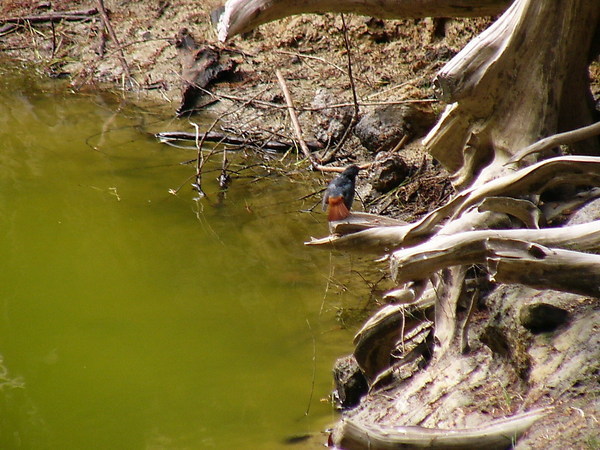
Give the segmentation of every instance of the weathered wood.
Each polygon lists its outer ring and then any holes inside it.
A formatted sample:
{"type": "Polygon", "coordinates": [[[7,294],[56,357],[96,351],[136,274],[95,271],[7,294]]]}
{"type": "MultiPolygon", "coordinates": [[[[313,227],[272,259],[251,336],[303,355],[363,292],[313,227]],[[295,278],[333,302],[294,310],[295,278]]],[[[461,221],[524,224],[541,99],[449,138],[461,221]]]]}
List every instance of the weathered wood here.
{"type": "Polygon", "coordinates": [[[390,367],[392,358],[391,353],[401,340],[409,341],[415,333],[420,331],[424,328],[429,328],[432,324],[428,318],[435,302],[435,293],[431,292],[428,296],[418,302],[406,305],[388,305],[384,307],[370,318],[357,333],[354,339],[355,348],[354,356],[365,376],[370,383],[384,370],[390,367]]]}
{"type": "Polygon", "coordinates": [[[459,216],[465,211],[481,202],[488,197],[509,196],[522,196],[530,194],[538,194],[551,187],[563,184],[578,185],[598,185],[600,181],[600,157],[574,156],[564,156],[545,160],[517,171],[512,171],[505,175],[478,186],[461,191],[443,206],[433,211],[414,224],[414,229],[406,233],[408,238],[411,233],[422,235],[447,218],[455,218],[459,216]]]}
{"type": "Polygon", "coordinates": [[[514,217],[518,219],[528,228],[534,228],[539,229],[541,225],[545,225],[545,219],[540,209],[531,201],[501,196],[503,197],[486,197],[478,206],[478,212],[489,211],[503,213],[514,217]]]}
{"type": "Polygon", "coordinates": [[[558,146],[570,144],[592,137],[600,135],[600,122],[596,122],[588,126],[550,136],[540,140],[517,152],[506,164],[515,164],[520,162],[525,158],[530,155],[543,152],[558,146]]]}
{"type": "Polygon", "coordinates": [[[430,274],[451,266],[470,264],[485,263],[490,251],[487,241],[517,240],[540,244],[549,247],[585,251],[589,252],[600,251],[600,220],[588,223],[557,228],[536,229],[478,230],[449,235],[439,235],[418,246],[394,252],[390,257],[391,271],[395,281],[399,283],[411,280],[427,278],[430,274]]]}
{"type": "Polygon", "coordinates": [[[362,423],[356,420],[348,419],[342,419],[341,425],[334,430],[333,441],[336,446],[347,450],[419,448],[458,449],[482,449],[491,450],[508,448],[532,425],[548,413],[550,409],[538,409],[506,418],[492,421],[488,425],[476,428],[460,429],[449,430],[428,428],[416,426],[386,426],[373,423],[362,423]]]}
{"type": "Polygon", "coordinates": [[[330,230],[331,234],[340,235],[345,235],[372,228],[386,226],[403,226],[407,224],[405,221],[384,216],[362,212],[353,211],[349,217],[341,221],[334,221],[330,222],[330,230]]]}
{"type": "Polygon", "coordinates": [[[377,17],[387,19],[408,17],[413,18],[436,17],[472,17],[496,15],[501,13],[510,4],[510,0],[357,0],[303,0],[299,1],[277,0],[228,0],[217,25],[218,36],[219,40],[224,41],[234,36],[251,30],[262,24],[289,16],[305,13],[320,13],[331,12],[352,13],[377,17]]]}
{"type": "Polygon", "coordinates": [[[463,292],[463,287],[467,266],[458,264],[451,267],[444,267],[441,271],[440,281],[435,304],[435,337],[440,350],[447,351],[459,336],[460,328],[458,325],[458,304],[463,292]]]}
{"type": "Polygon", "coordinates": [[[547,247],[527,242],[511,240],[488,241],[488,255],[486,261],[490,271],[491,278],[496,282],[521,284],[538,289],[550,289],[600,298],[600,255],[547,247]]]}
{"type": "MultiPolygon", "coordinates": [[[[434,157],[455,174],[455,186],[463,187],[471,183],[476,175],[478,182],[484,182],[501,174],[503,164],[522,148],[556,132],[588,125],[593,122],[587,67],[591,56],[592,40],[599,25],[600,9],[597,2],[590,0],[516,0],[500,19],[470,43],[439,72],[436,80],[438,96],[450,104],[440,121],[423,141],[434,157]]],[[[589,140],[576,145],[576,153],[600,154],[600,145],[597,140],[589,140]]]]}
{"type": "Polygon", "coordinates": [[[308,246],[315,246],[320,248],[340,250],[365,254],[382,255],[386,254],[398,248],[410,246],[422,242],[434,233],[438,229],[434,227],[432,231],[427,231],[421,234],[413,232],[414,225],[410,225],[389,226],[385,226],[366,229],[345,235],[331,235],[324,238],[314,238],[310,241],[304,243],[308,246]],[[410,232],[410,239],[407,238],[410,232]]]}

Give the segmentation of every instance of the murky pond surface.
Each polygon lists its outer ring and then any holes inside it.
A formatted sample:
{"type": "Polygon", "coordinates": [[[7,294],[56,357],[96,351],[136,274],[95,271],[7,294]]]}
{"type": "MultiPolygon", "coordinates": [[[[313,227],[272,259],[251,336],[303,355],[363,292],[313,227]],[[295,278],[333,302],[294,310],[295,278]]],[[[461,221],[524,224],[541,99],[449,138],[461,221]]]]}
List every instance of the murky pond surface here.
{"type": "MultiPolygon", "coordinates": [[[[272,175],[255,182],[252,177],[235,179],[223,202],[216,203],[216,171],[205,178],[209,199],[196,201],[188,183],[176,197],[167,191],[184,183],[194,169],[179,163],[196,155],[163,145],[144,132],[160,129],[156,116],[136,107],[120,107],[117,97],[107,95],[74,95],[47,81],[42,89],[28,77],[4,71],[0,85],[0,448],[105,449],[287,448],[287,437],[318,432],[337,419],[326,399],[332,387],[331,368],[335,358],[349,351],[353,330],[344,329],[336,318],[337,307],[359,301],[357,295],[326,285],[332,262],[328,253],[304,248],[301,242],[327,232],[322,218],[299,211],[312,205],[314,200],[297,201],[313,188],[272,175]]],[[[337,270],[341,280],[352,271],[352,263],[337,257],[337,270]]],[[[316,446],[305,442],[289,448],[316,446]]],[[[165,127],[186,128],[167,121],[165,127]]]]}

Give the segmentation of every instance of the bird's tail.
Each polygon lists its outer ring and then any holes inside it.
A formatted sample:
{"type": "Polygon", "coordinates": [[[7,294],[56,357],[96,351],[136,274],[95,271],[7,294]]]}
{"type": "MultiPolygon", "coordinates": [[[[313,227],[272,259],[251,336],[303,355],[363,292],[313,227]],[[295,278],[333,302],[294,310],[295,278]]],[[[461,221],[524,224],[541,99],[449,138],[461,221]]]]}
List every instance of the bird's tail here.
{"type": "Polygon", "coordinates": [[[329,207],[328,210],[328,221],[337,221],[346,219],[350,214],[350,212],[346,205],[342,196],[337,197],[329,197],[328,202],[329,207]]]}

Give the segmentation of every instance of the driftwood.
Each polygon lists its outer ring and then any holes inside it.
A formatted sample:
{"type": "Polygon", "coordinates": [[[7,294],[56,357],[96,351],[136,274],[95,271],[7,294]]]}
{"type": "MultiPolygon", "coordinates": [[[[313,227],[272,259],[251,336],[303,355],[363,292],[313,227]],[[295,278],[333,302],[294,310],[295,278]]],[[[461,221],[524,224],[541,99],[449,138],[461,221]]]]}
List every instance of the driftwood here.
{"type": "MultiPolygon", "coordinates": [[[[479,183],[485,182],[501,173],[503,164],[520,150],[546,136],[562,131],[586,126],[593,122],[587,66],[592,56],[592,41],[596,31],[600,14],[597,2],[588,0],[556,1],[517,0],[493,25],[471,42],[439,72],[436,81],[438,97],[450,104],[442,118],[424,141],[431,154],[453,173],[456,187],[463,187],[473,182],[475,175],[479,183]],[[527,41],[534,45],[522,45],[527,41]]],[[[600,147],[597,140],[589,140],[574,147],[577,152],[598,154],[600,147]]]]}
{"type": "Polygon", "coordinates": [[[547,247],[529,242],[510,240],[488,241],[486,263],[491,277],[493,281],[505,283],[516,283],[529,286],[538,289],[551,289],[600,298],[600,255],[547,247]]]}
{"type": "Polygon", "coordinates": [[[296,14],[333,12],[350,13],[379,17],[385,19],[408,17],[416,18],[431,17],[470,17],[494,15],[501,13],[511,2],[506,0],[436,0],[414,1],[382,0],[343,1],[329,0],[308,0],[292,2],[285,0],[228,0],[217,24],[218,39],[224,41],[234,36],[251,30],[262,24],[296,14]]]}
{"type": "Polygon", "coordinates": [[[538,409],[510,417],[493,421],[486,426],[476,428],[447,430],[427,428],[416,426],[382,426],[372,423],[363,423],[350,419],[342,419],[340,426],[335,429],[333,435],[333,442],[336,447],[343,448],[347,450],[417,448],[462,449],[505,449],[509,447],[534,423],[548,413],[550,409],[538,409]]]}
{"type": "Polygon", "coordinates": [[[600,220],[589,223],[556,228],[536,229],[486,230],[468,231],[451,235],[438,235],[418,246],[396,251],[391,255],[391,270],[396,282],[404,282],[414,279],[425,278],[430,274],[446,267],[457,265],[484,263],[492,250],[487,243],[508,240],[529,242],[546,246],[585,251],[600,251],[600,220]]]}
{"type": "MultiPolygon", "coordinates": [[[[414,245],[424,241],[429,236],[433,235],[433,231],[428,231],[420,235],[413,233],[414,225],[399,225],[397,226],[389,226],[369,228],[349,234],[341,235],[333,234],[324,238],[314,238],[310,241],[304,243],[308,246],[316,246],[320,248],[340,250],[365,254],[366,253],[377,255],[381,255],[386,254],[400,247],[414,245]]],[[[334,229],[339,230],[343,229],[343,224],[336,224],[334,229]]]]}
{"type": "Polygon", "coordinates": [[[528,156],[548,150],[558,146],[570,144],[596,136],[600,135],[600,121],[587,126],[571,131],[569,131],[553,135],[543,139],[517,152],[506,164],[512,164],[519,163],[528,156]]]}

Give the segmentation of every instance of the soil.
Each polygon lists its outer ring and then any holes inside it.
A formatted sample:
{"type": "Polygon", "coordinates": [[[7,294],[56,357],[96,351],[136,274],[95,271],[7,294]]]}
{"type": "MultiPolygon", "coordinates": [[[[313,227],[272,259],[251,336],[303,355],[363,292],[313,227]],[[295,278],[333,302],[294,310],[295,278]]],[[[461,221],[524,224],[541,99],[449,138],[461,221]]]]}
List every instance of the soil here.
{"type": "MultiPolygon", "coordinates": [[[[221,4],[221,0],[104,1],[120,46],[105,32],[99,14],[91,14],[86,20],[8,24],[2,19],[95,8],[98,2],[75,0],[36,1],[3,0],[0,6],[0,56],[21,62],[51,77],[67,77],[74,90],[107,89],[118,90],[128,86],[127,72],[119,55],[119,47],[133,79],[128,98],[154,102],[157,108],[174,115],[180,106],[183,85],[181,63],[176,46],[176,36],[185,27],[199,46],[213,45],[225,59],[234,61],[234,73],[207,88],[215,95],[204,95],[200,100],[212,116],[219,119],[217,128],[241,135],[290,140],[295,138],[274,69],[281,70],[299,113],[299,118],[306,141],[334,132],[329,127],[334,118],[312,105],[319,90],[325,90],[326,103],[348,103],[347,110],[352,114],[352,84],[361,103],[361,118],[380,107],[412,106],[436,118],[446,105],[435,100],[432,81],[436,72],[470,40],[489,25],[493,18],[467,19],[378,20],[370,17],[346,16],[353,80],[347,75],[348,59],[341,17],[333,14],[296,16],[271,23],[220,46],[210,19],[210,12],[221,4]]],[[[449,382],[448,392],[463,391],[464,396],[445,395],[431,401],[431,413],[414,420],[426,426],[469,426],[485,419],[515,413],[519,408],[552,405],[556,408],[544,425],[534,427],[520,448],[598,448],[597,351],[598,301],[553,297],[554,303],[569,305],[572,322],[563,335],[534,336],[498,325],[499,318],[511,316],[511,323],[518,324],[518,301],[506,299],[536,296],[531,290],[496,291],[487,298],[473,324],[473,353],[469,363],[460,358],[448,362],[448,370],[463,370],[465,377],[477,383],[461,387],[449,382]],[[557,357],[557,352],[568,353],[567,336],[576,333],[588,339],[583,365],[564,368],[581,375],[560,380],[545,371],[543,362],[552,360],[555,368],[575,361],[557,357]],[[514,351],[507,356],[493,344],[499,338],[514,351]]],[[[423,150],[419,137],[428,130],[408,125],[402,145],[394,142],[377,153],[364,147],[358,137],[352,134],[330,164],[338,166],[398,158],[405,176],[381,188],[385,164],[379,164],[360,175],[358,192],[365,209],[411,221],[444,202],[452,192],[447,173],[423,150]]],[[[424,403],[431,388],[432,374],[421,373],[422,384],[412,383],[413,398],[402,393],[402,388],[375,393],[349,414],[402,423],[418,410],[410,402],[424,403]]],[[[591,68],[594,98],[600,98],[600,66],[596,61],[591,68]]],[[[297,160],[290,156],[289,172],[295,170],[297,160]]],[[[315,179],[323,187],[330,175],[315,179]]],[[[579,346],[586,343],[573,335],[579,346]]],[[[310,170],[307,162],[301,168],[310,170]]]]}

